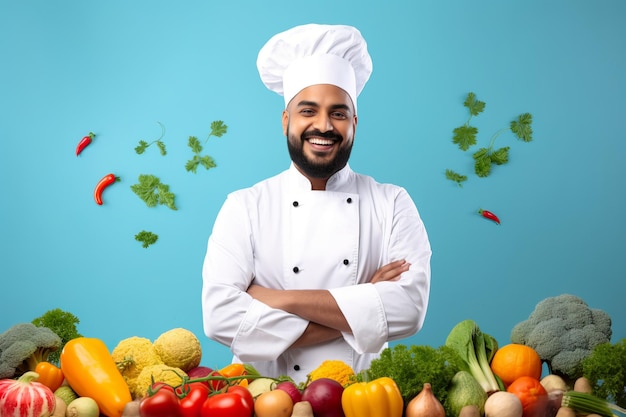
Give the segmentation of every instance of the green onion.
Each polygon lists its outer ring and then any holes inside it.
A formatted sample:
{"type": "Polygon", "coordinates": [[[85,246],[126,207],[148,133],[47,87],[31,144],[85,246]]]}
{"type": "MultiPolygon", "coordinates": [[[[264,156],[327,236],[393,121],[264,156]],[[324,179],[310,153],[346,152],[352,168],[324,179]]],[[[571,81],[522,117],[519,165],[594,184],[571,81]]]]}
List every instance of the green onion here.
{"type": "Polygon", "coordinates": [[[621,413],[626,413],[626,410],[599,397],[585,393],[573,391],[568,391],[563,394],[561,405],[570,408],[576,412],[582,414],[597,414],[606,417],[621,417],[612,411],[617,411],[621,413]]]}

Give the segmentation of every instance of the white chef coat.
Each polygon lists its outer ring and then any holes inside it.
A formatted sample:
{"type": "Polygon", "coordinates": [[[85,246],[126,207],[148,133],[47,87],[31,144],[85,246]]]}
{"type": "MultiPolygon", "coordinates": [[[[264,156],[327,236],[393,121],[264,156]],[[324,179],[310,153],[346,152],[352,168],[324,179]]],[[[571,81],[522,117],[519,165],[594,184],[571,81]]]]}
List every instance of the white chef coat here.
{"type": "Polygon", "coordinates": [[[215,221],[204,261],[202,300],[204,331],[208,337],[230,347],[234,355],[233,362],[251,363],[261,374],[276,377],[289,374],[297,383],[306,380],[306,375],[326,360],[343,360],[357,372],[367,368],[389,341],[410,336],[422,327],[429,299],[431,249],[425,228],[415,205],[405,189],[394,185],[377,183],[370,177],[356,173],[347,166],[328,180],[325,191],[312,191],[310,182],[292,164],[289,169],[252,187],[229,194],[215,221]],[[248,295],[245,290],[253,283],[264,287],[278,289],[329,289],[346,319],[352,331],[335,340],[308,347],[289,349],[307,327],[308,321],[279,309],[274,309],[248,295]],[[396,282],[367,283],[378,268],[399,259],[404,259],[412,265],[396,282]]]}

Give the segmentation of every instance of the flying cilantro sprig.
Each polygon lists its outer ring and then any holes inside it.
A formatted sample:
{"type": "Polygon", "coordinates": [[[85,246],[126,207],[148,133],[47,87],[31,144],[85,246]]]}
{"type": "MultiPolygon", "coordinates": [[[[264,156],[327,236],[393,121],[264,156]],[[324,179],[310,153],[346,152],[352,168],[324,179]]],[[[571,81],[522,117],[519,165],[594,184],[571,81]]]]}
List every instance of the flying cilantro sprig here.
{"type": "Polygon", "coordinates": [[[464,151],[468,150],[472,146],[476,144],[476,138],[478,131],[478,129],[470,124],[472,117],[478,115],[484,111],[485,103],[476,99],[476,95],[472,92],[470,92],[463,104],[469,111],[469,118],[463,125],[458,127],[453,130],[453,143],[457,144],[460,149],[464,151]]]}
{"type": "MultiPolygon", "coordinates": [[[[202,155],[203,146],[196,136],[189,136],[188,145],[194,154],[193,158],[187,161],[185,167],[188,172],[196,173],[199,166],[203,166],[207,170],[217,166],[214,159],[208,155],[202,155]]],[[[211,122],[210,128],[211,126],[211,131],[203,143],[206,143],[211,136],[220,137],[226,133],[228,127],[220,120],[211,122]]]]}
{"type": "Polygon", "coordinates": [[[448,179],[455,182],[461,187],[462,187],[462,183],[466,181],[469,178],[465,175],[460,174],[450,169],[446,169],[445,174],[447,179],[448,179]]]}
{"type": "Polygon", "coordinates": [[[517,138],[527,142],[532,141],[532,115],[529,113],[520,114],[517,119],[512,121],[508,128],[504,128],[498,131],[492,136],[489,147],[485,148],[481,148],[472,155],[475,161],[474,167],[476,175],[480,177],[485,177],[490,176],[492,165],[502,165],[508,163],[510,146],[501,147],[503,148],[494,149],[495,141],[499,135],[508,130],[514,133],[517,138]]]}
{"type": "Polygon", "coordinates": [[[140,174],[138,179],[138,183],[131,186],[131,190],[141,199],[145,202],[148,207],[154,207],[158,205],[164,205],[173,210],[177,210],[175,203],[175,194],[169,191],[169,185],[161,183],[160,179],[153,175],[140,174]]]}
{"type": "Polygon", "coordinates": [[[159,149],[161,155],[164,156],[167,154],[165,142],[161,141],[165,134],[165,128],[163,124],[159,122],[157,122],[161,127],[162,130],[161,135],[159,138],[149,143],[146,141],[140,139],[138,146],[135,147],[135,152],[138,154],[143,154],[151,145],[156,144],[159,149]]]}
{"type": "Polygon", "coordinates": [[[158,238],[158,235],[153,233],[149,231],[142,230],[142,231],[136,234],[135,236],[135,240],[141,243],[143,248],[147,248],[151,245],[157,242],[158,238]]]}
{"type": "MultiPolygon", "coordinates": [[[[474,165],[474,172],[479,177],[486,177],[490,175],[493,165],[502,165],[508,163],[510,146],[498,148],[494,147],[496,139],[503,133],[509,130],[519,139],[525,142],[532,142],[532,115],[529,113],[523,113],[516,119],[510,122],[509,127],[501,129],[495,133],[492,137],[488,147],[484,147],[473,153],[474,165]]],[[[472,117],[481,113],[485,107],[485,103],[476,99],[476,95],[472,92],[469,92],[463,105],[468,108],[470,115],[468,119],[464,125],[458,127],[453,130],[453,143],[457,144],[461,150],[465,151],[477,143],[476,138],[478,133],[478,129],[470,124],[472,117]]],[[[448,168],[445,173],[446,178],[455,182],[461,187],[463,182],[467,180],[467,176],[462,175],[448,168]]]]}

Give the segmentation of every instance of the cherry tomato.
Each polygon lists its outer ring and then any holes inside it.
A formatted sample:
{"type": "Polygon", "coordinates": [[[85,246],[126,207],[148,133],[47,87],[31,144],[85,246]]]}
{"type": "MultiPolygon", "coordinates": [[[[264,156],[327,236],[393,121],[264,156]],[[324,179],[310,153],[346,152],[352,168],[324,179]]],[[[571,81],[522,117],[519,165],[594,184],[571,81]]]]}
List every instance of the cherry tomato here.
{"type": "Polygon", "coordinates": [[[180,407],[179,400],[172,387],[165,384],[154,384],[151,388],[148,396],[141,400],[139,412],[141,417],[182,417],[180,407]]]}
{"type": "Polygon", "coordinates": [[[274,390],[265,392],[256,398],[254,406],[255,416],[258,417],[290,417],[293,409],[293,401],[287,392],[282,390],[274,390]]]}
{"type": "Polygon", "coordinates": [[[202,406],[200,414],[201,417],[252,417],[253,413],[253,409],[249,405],[239,393],[231,392],[226,392],[213,395],[208,398],[202,406]]]}
{"type": "Polygon", "coordinates": [[[200,382],[186,384],[176,389],[181,397],[180,402],[180,408],[182,417],[200,417],[200,412],[204,403],[209,396],[210,390],[204,383],[200,382]]]}

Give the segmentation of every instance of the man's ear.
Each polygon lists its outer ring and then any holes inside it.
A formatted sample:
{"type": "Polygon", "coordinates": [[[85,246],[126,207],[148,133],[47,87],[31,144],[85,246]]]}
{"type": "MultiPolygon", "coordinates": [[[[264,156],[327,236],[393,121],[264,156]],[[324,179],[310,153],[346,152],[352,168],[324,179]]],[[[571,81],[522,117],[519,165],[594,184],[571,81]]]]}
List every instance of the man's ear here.
{"type": "Polygon", "coordinates": [[[287,136],[289,120],[289,115],[287,109],[285,109],[282,114],[282,126],[284,135],[287,136]]]}

